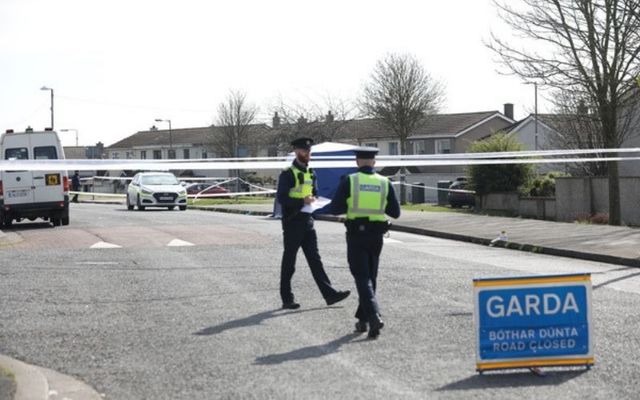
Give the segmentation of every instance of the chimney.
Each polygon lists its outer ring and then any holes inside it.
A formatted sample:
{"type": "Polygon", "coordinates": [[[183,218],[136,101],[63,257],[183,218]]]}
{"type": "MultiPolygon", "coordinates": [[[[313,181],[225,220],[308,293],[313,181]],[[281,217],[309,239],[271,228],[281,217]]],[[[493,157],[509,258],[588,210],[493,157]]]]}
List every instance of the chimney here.
{"type": "Polygon", "coordinates": [[[508,118],[513,120],[514,118],[514,107],[513,103],[505,103],[504,106],[504,115],[508,118]]]}
{"type": "Polygon", "coordinates": [[[280,125],[280,118],[277,111],[276,113],[275,111],[272,121],[272,127],[275,128],[279,127],[280,125]]]}
{"type": "Polygon", "coordinates": [[[334,122],[334,116],[330,110],[329,109],[328,113],[325,118],[325,121],[328,123],[334,122]]]}

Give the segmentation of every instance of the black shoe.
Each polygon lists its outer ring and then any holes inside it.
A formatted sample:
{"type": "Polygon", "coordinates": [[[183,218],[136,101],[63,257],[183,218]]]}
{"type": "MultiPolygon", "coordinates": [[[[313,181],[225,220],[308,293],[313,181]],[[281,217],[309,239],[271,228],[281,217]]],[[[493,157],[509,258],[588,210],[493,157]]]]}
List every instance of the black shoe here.
{"type": "Polygon", "coordinates": [[[289,309],[294,310],[300,308],[300,304],[292,301],[292,302],[283,303],[282,308],[283,309],[289,309]]]}
{"type": "Polygon", "coordinates": [[[350,291],[348,290],[346,291],[340,291],[328,298],[326,300],[327,305],[332,305],[341,301],[345,299],[350,295],[350,291]]]}
{"type": "Polygon", "coordinates": [[[370,323],[370,327],[368,335],[369,340],[370,339],[378,339],[376,338],[380,335],[380,331],[384,326],[384,322],[380,319],[379,315],[376,315],[375,317],[371,319],[370,323]]]}
{"type": "Polygon", "coordinates": [[[357,320],[359,321],[355,323],[355,331],[361,333],[367,332],[368,327],[367,326],[367,322],[364,320],[357,320]]]}

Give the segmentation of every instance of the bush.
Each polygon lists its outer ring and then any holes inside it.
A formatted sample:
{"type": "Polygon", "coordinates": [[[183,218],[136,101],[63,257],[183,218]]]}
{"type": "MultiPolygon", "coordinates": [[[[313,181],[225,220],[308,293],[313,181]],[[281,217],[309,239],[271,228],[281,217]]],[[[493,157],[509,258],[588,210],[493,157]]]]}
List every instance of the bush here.
{"type": "Polygon", "coordinates": [[[570,175],[560,172],[550,172],[545,175],[539,176],[534,179],[527,185],[523,187],[522,192],[523,196],[538,197],[555,197],[556,179],[558,177],[568,176],[570,175]]]}
{"type": "MultiPolygon", "coordinates": [[[[467,172],[470,178],[470,186],[478,195],[482,195],[494,192],[511,192],[516,191],[522,186],[528,184],[531,180],[533,169],[532,164],[500,164],[496,165],[472,165],[467,168],[467,172]]],[[[475,142],[470,147],[468,151],[472,153],[493,152],[503,152],[520,151],[524,150],[524,146],[513,137],[502,133],[498,133],[493,135],[487,139],[475,142]]]]}

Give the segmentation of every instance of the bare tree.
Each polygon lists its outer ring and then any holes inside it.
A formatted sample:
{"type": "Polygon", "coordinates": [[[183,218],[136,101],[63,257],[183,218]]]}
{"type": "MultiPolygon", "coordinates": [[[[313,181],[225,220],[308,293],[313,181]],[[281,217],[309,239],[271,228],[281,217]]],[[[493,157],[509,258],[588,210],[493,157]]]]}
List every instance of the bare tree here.
{"type": "Polygon", "coordinates": [[[258,110],[256,106],[247,103],[246,98],[246,94],[240,91],[231,90],[225,101],[219,104],[218,108],[217,127],[213,130],[211,141],[218,155],[222,157],[238,157],[239,146],[248,145],[248,135],[258,110]]]}
{"type": "MultiPolygon", "coordinates": [[[[593,112],[594,107],[590,106],[582,99],[577,100],[559,91],[554,98],[555,109],[553,114],[544,117],[545,121],[559,134],[549,137],[548,148],[553,149],[600,149],[605,148],[601,125],[593,112]]],[[[565,164],[565,170],[574,176],[606,176],[608,172],[606,161],[585,163],[565,164]]],[[[589,157],[600,157],[600,154],[590,154],[589,157]]]]}
{"type": "MultiPolygon", "coordinates": [[[[427,117],[438,112],[444,100],[444,87],[442,83],[432,78],[424,69],[416,58],[408,54],[390,54],[378,61],[367,85],[360,103],[361,110],[367,116],[378,119],[382,124],[396,135],[400,142],[400,155],[407,154],[407,140],[412,131],[427,122],[427,117]]],[[[405,204],[406,194],[405,187],[401,184],[401,202],[405,204]]],[[[400,180],[404,181],[406,171],[403,166],[400,180]]]]}
{"type": "MultiPolygon", "coordinates": [[[[633,98],[634,82],[640,70],[640,0],[521,0],[517,2],[495,2],[503,19],[523,41],[513,42],[494,36],[488,46],[496,52],[509,72],[570,94],[572,98],[585,99],[594,106],[593,114],[600,126],[604,148],[619,148],[630,129],[636,107],[630,104],[633,98]]],[[[608,166],[609,188],[609,221],[613,226],[621,223],[619,171],[617,162],[610,162],[608,166]]]]}
{"type": "Polygon", "coordinates": [[[294,138],[302,136],[310,137],[317,143],[340,140],[340,130],[351,120],[357,117],[357,107],[347,100],[337,99],[327,95],[321,102],[300,103],[286,102],[281,99],[278,105],[272,107],[278,121],[277,132],[278,151],[285,151],[289,150],[289,144],[294,138]]]}
{"type": "MultiPolygon", "coordinates": [[[[239,148],[242,146],[248,146],[250,140],[249,135],[253,121],[258,110],[256,106],[247,103],[245,93],[237,90],[232,90],[227,97],[227,99],[219,105],[218,110],[217,126],[212,130],[212,142],[216,150],[217,154],[223,157],[239,157],[239,148]]],[[[238,179],[240,176],[240,170],[235,170],[234,174],[238,179]]],[[[236,179],[236,191],[239,191],[240,187],[239,181],[236,179]]]]}

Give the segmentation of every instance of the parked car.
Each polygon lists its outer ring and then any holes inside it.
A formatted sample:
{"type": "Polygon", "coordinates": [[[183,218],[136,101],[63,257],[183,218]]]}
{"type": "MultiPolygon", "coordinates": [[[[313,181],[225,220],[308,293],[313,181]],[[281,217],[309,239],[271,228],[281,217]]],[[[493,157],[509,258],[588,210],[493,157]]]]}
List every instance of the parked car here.
{"type": "Polygon", "coordinates": [[[228,193],[230,191],[221,186],[215,186],[214,187],[215,183],[194,183],[186,186],[187,193],[190,195],[194,195],[199,194],[199,195],[214,194],[228,193]]]}
{"type": "Polygon", "coordinates": [[[136,205],[139,210],[143,210],[147,207],[165,207],[171,210],[177,206],[183,211],[187,209],[187,193],[185,189],[178,180],[172,173],[152,172],[143,172],[135,175],[132,180],[127,189],[126,202],[128,210],[133,210],[136,205]]]}
{"type": "MultiPolygon", "coordinates": [[[[459,192],[453,191],[448,191],[448,201],[452,208],[456,208],[461,207],[465,205],[471,207],[475,206],[475,195],[472,193],[459,192]]],[[[466,180],[456,180],[450,185],[449,189],[454,190],[467,190],[468,185],[468,181],[466,180]]]]}

